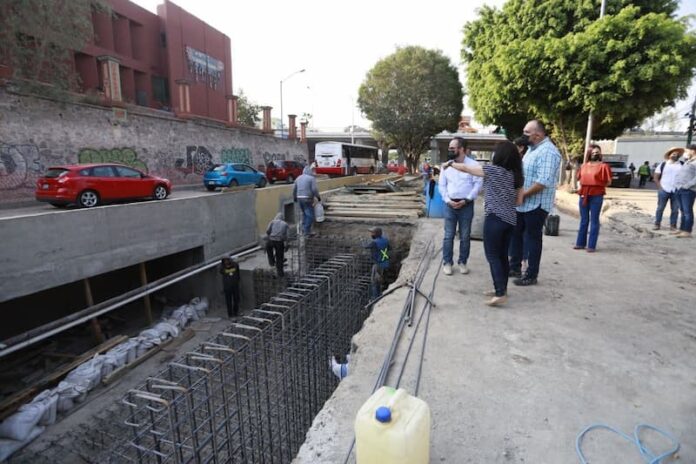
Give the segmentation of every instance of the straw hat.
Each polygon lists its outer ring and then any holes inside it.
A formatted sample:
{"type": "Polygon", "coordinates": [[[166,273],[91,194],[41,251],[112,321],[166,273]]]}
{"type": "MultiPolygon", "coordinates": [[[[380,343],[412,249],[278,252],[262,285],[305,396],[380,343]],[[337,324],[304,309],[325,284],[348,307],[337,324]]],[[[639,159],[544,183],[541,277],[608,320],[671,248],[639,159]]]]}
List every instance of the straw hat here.
{"type": "Polygon", "coordinates": [[[671,154],[675,152],[676,152],[681,156],[684,152],[686,149],[682,147],[672,147],[666,152],[665,153],[663,157],[665,159],[669,159],[671,154]]]}

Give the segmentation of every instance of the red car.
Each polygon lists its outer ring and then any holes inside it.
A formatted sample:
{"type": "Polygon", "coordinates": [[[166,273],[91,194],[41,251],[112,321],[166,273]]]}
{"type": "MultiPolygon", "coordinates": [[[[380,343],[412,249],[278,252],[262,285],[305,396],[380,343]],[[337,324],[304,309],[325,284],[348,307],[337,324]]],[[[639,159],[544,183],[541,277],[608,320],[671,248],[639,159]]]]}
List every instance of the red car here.
{"type": "Polygon", "coordinates": [[[88,208],[97,206],[103,203],[136,199],[153,198],[159,200],[165,199],[171,192],[171,182],[167,179],[146,174],[127,166],[115,164],[84,164],[50,167],[43,177],[38,178],[35,194],[36,200],[49,203],[54,206],[59,207],[74,203],[81,207],[88,208]]]}
{"type": "Polygon", "coordinates": [[[278,161],[273,161],[268,163],[265,174],[270,184],[278,180],[285,180],[289,183],[291,183],[303,173],[303,165],[296,161],[282,160],[278,161]]]}

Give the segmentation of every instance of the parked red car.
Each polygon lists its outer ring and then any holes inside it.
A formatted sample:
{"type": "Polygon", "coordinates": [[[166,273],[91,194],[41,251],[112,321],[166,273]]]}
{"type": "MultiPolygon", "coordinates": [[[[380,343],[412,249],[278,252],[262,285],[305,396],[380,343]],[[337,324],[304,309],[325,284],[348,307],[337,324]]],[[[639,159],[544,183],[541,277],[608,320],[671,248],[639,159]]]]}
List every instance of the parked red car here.
{"type": "Polygon", "coordinates": [[[81,207],[88,208],[97,206],[103,203],[136,199],[153,198],[159,200],[165,199],[171,192],[171,182],[167,179],[146,174],[127,166],[115,164],[84,164],[50,167],[44,175],[38,179],[35,194],[36,200],[49,203],[54,206],[59,207],[74,203],[81,207]]]}
{"type": "Polygon", "coordinates": [[[275,161],[269,162],[266,168],[266,177],[270,183],[274,183],[276,181],[285,180],[289,183],[291,183],[303,173],[303,165],[297,161],[281,160],[279,161],[275,161]]]}

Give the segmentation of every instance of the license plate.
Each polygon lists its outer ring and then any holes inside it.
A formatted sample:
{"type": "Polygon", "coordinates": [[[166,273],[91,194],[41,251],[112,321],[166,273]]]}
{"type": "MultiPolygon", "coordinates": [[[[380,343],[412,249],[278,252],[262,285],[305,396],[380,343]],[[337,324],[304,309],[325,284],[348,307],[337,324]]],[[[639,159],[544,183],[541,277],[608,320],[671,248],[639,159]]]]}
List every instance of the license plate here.
{"type": "Polygon", "coordinates": [[[616,176],[612,176],[613,179],[617,179],[620,177],[616,176]]]}
{"type": "Polygon", "coordinates": [[[208,183],[209,185],[213,185],[216,183],[212,181],[209,181],[208,183]]]}
{"type": "Polygon", "coordinates": [[[49,189],[49,185],[47,184],[43,184],[42,187],[42,189],[46,190],[49,189]]]}

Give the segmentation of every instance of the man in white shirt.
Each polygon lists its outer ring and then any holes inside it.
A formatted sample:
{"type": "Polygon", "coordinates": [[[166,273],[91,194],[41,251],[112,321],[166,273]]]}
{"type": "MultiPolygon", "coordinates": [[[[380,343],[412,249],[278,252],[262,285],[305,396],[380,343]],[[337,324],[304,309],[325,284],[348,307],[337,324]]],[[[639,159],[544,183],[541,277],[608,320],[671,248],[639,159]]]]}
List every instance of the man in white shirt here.
{"type": "Polygon", "coordinates": [[[656,169],[654,179],[658,189],[658,201],[653,230],[659,230],[661,227],[662,216],[668,200],[670,203],[670,230],[676,233],[680,233],[677,228],[678,212],[678,202],[676,196],[675,181],[678,171],[681,169],[682,165],[678,158],[684,153],[684,148],[671,148],[665,155],[665,161],[660,164],[656,169]]]}
{"type": "MultiPolygon", "coordinates": [[[[469,271],[467,266],[470,250],[470,238],[471,226],[474,214],[474,202],[480,191],[483,182],[482,178],[473,176],[454,169],[448,169],[443,165],[439,180],[439,191],[445,203],[444,220],[445,230],[443,244],[443,270],[446,275],[452,275],[454,238],[458,225],[460,241],[458,263],[460,273],[466,275],[469,271]]],[[[459,163],[478,165],[477,162],[467,157],[466,141],[460,137],[455,137],[449,142],[448,160],[452,159],[459,163]]]]}

